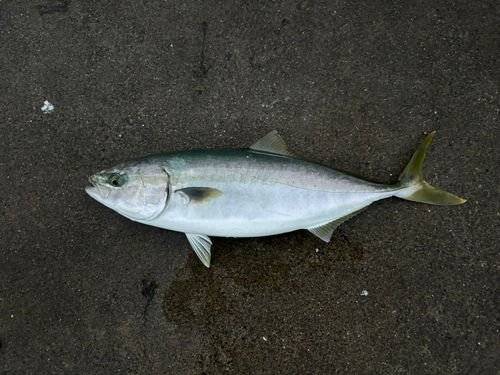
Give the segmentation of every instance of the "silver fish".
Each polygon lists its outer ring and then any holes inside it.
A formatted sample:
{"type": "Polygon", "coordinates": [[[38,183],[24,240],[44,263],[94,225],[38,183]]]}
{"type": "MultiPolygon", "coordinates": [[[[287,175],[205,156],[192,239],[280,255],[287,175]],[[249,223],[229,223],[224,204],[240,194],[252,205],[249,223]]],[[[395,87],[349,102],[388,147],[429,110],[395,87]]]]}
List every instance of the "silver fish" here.
{"type": "Polygon", "coordinates": [[[86,188],[86,192],[99,202],[132,220],[158,227],[185,233],[193,249],[206,267],[210,266],[212,242],[208,236],[237,237],[252,237],[273,235],[303,229],[307,229],[322,240],[329,242],[333,232],[338,225],[362,211],[373,202],[394,196],[408,200],[438,205],[454,205],[464,203],[463,199],[431,186],[421,178],[421,169],[427,149],[435,133],[428,135],[400,176],[398,182],[390,185],[377,183],[316,163],[295,153],[276,132],[272,131],[247,149],[226,149],[181,151],[150,156],[127,162],[92,175],[89,180],[94,186],[86,188]]]}

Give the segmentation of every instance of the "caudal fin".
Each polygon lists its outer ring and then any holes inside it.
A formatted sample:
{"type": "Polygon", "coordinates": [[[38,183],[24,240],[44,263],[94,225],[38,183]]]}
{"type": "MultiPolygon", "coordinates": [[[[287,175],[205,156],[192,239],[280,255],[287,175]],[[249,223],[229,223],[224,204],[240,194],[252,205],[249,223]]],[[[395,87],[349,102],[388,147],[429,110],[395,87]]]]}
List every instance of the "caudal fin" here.
{"type": "Polygon", "coordinates": [[[402,173],[399,178],[402,188],[407,187],[407,189],[402,189],[401,194],[396,194],[396,196],[407,200],[419,202],[436,205],[458,205],[467,201],[447,192],[437,189],[433,187],[423,180],[421,173],[422,165],[425,158],[426,152],[436,132],[433,132],[427,136],[419,148],[414,154],[412,158],[402,173]]]}

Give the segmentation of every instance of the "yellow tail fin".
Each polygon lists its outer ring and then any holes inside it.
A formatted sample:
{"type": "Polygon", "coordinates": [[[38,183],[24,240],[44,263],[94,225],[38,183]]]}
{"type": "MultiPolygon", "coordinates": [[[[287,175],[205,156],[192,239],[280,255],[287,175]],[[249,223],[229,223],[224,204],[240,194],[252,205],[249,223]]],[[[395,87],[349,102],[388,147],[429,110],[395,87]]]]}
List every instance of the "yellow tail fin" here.
{"type": "Polygon", "coordinates": [[[419,148],[414,154],[412,158],[399,177],[402,187],[412,187],[413,192],[407,196],[399,196],[402,198],[407,200],[419,202],[436,205],[458,205],[467,201],[447,192],[434,188],[422,179],[421,171],[426,152],[436,132],[434,131],[426,137],[424,141],[419,148]]]}

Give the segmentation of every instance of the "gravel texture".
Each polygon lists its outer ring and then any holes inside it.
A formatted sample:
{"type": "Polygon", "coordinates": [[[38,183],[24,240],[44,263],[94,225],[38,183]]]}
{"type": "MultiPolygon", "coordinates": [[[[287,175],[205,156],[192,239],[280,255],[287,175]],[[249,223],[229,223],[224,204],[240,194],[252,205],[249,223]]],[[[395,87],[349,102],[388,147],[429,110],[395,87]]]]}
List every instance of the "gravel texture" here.
{"type": "Polygon", "coordinates": [[[498,1],[398,2],[374,0],[357,2],[328,0],[240,1],[45,1],[0,1],[0,374],[344,374],[498,374],[500,367],[500,252],[498,243],[500,214],[499,97],[500,73],[500,6],[498,1]],[[304,230],[266,238],[234,239],[214,238],[212,266],[207,270],[192,251],[184,235],[131,222],[89,198],[84,190],[89,175],[119,162],[154,153],[186,149],[245,147],[275,128],[294,150],[316,160],[382,182],[394,182],[427,132],[438,131],[423,168],[427,182],[469,200],[462,206],[439,207],[392,199],[381,201],[339,227],[328,245],[304,230]],[[51,113],[42,112],[45,100],[54,107],[51,113]]]}

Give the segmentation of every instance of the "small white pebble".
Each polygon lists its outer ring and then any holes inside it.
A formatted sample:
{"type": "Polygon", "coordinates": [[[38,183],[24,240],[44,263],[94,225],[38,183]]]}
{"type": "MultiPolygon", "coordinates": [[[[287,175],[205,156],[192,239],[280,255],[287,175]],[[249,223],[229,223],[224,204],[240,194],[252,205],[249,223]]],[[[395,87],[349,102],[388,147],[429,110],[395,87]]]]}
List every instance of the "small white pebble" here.
{"type": "Polygon", "coordinates": [[[54,107],[48,100],[44,101],[44,106],[40,108],[44,114],[49,114],[53,112],[54,111],[54,107]]]}
{"type": "Polygon", "coordinates": [[[361,292],[362,297],[363,296],[368,296],[368,291],[364,290],[361,292]]]}

